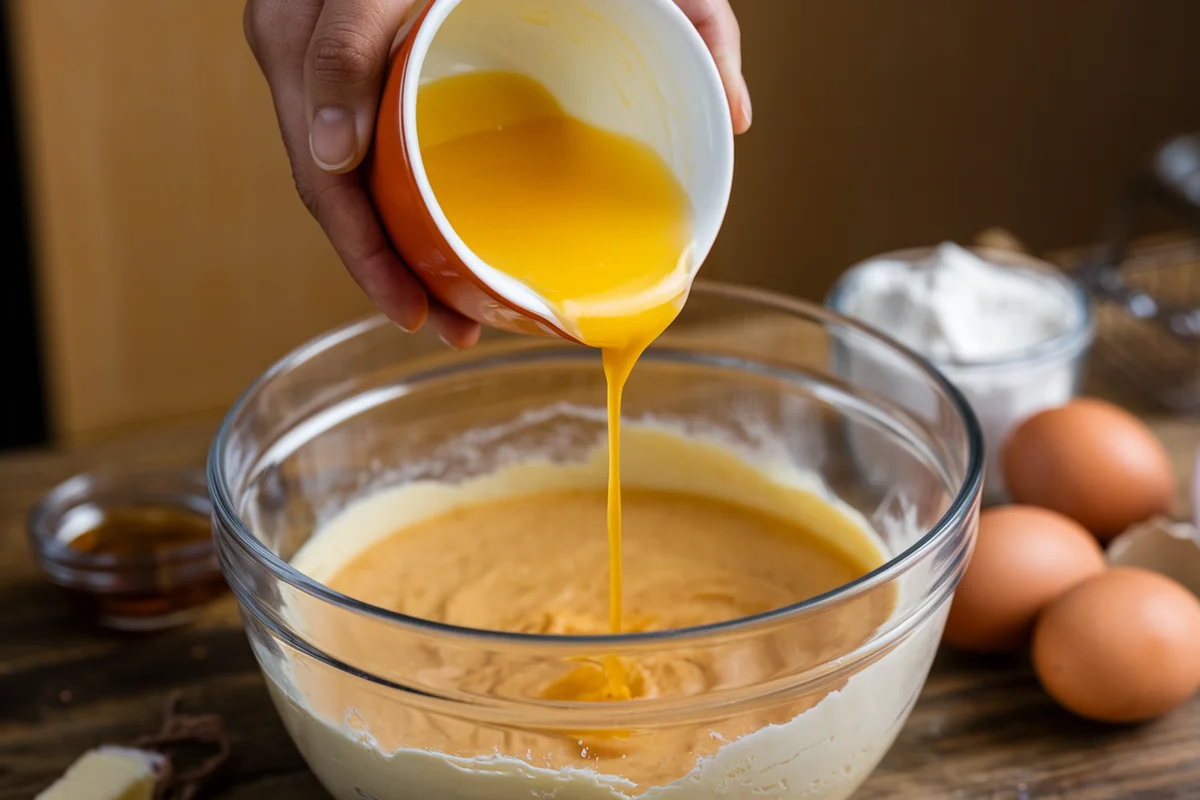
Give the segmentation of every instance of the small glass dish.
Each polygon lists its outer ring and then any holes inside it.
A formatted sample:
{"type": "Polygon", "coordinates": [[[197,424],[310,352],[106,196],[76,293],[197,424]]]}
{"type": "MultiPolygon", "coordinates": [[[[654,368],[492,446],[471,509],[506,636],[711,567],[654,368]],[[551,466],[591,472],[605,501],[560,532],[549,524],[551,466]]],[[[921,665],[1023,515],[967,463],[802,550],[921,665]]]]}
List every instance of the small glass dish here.
{"type": "Polygon", "coordinates": [[[76,475],[55,487],[29,512],[28,537],[36,563],[50,581],[65,590],[92,619],[103,627],[130,632],[163,630],[190,622],[206,605],[226,591],[211,536],[211,506],[203,470],[189,468],[148,470],[106,470],[76,475]]]}

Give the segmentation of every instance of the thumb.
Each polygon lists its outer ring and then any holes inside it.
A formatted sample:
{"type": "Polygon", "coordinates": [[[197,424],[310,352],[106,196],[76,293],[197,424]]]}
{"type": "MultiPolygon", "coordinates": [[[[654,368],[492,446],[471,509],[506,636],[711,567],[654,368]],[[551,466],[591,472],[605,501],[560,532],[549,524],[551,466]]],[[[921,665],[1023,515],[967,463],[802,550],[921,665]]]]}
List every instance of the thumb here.
{"type": "Polygon", "coordinates": [[[413,0],[326,0],[309,43],[305,59],[304,82],[311,154],[318,166],[329,172],[347,172],[357,167],[369,148],[384,75],[388,65],[390,47],[413,0]]]}

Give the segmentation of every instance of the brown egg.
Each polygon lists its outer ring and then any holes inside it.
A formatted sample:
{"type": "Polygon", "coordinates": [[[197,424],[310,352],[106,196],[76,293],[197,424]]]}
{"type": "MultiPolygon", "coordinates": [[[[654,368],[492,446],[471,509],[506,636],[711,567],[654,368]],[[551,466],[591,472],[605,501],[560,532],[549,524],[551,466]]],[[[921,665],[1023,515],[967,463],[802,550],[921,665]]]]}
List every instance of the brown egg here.
{"type": "Polygon", "coordinates": [[[1037,615],[1051,601],[1073,586],[1105,569],[1104,554],[1093,536],[1077,523],[1055,512],[1029,506],[1009,506],[987,510],[980,515],[978,536],[971,561],[956,591],[946,624],[943,640],[961,649],[983,652],[1000,652],[1020,649],[1029,643],[1037,615]]]}
{"type": "Polygon", "coordinates": [[[1144,423],[1118,407],[1093,399],[1077,399],[1062,407],[1040,412],[1023,423],[1008,437],[1002,452],[1003,477],[1015,502],[1049,508],[1071,517],[1106,542],[1133,524],[1170,510],[1175,485],[1172,465],[1166,450],[1144,423]]]}
{"type": "Polygon", "coordinates": [[[1035,669],[1044,688],[1055,700],[1075,714],[1098,721],[1125,723],[1154,719],[1182,703],[1200,689],[1200,600],[1174,581],[1159,574],[1137,568],[1117,567],[1080,584],[1046,607],[1036,627],[1032,650],[1035,669]]]}

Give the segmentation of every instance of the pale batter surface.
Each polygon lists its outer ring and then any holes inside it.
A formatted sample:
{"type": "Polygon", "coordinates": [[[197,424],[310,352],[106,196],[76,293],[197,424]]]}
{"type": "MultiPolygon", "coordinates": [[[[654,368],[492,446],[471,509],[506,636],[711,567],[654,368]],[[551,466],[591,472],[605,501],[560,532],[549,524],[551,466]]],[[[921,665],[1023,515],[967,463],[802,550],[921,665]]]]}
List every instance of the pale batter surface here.
{"type": "MultiPolygon", "coordinates": [[[[602,489],[547,493],[467,505],[397,532],[350,561],[326,582],[332,588],[381,608],[463,627],[532,633],[607,634],[608,585],[605,528],[606,498],[602,489]]],[[[644,631],[691,627],[759,614],[829,591],[864,574],[872,565],[859,563],[797,523],[719,500],[674,492],[629,490],[623,496],[625,559],[625,631],[644,631]]]]}
{"type": "MultiPolygon", "coordinates": [[[[319,607],[299,609],[290,616],[323,650],[363,671],[438,696],[562,702],[628,707],[617,728],[605,732],[480,725],[442,714],[419,697],[373,684],[314,662],[294,668],[283,715],[306,757],[340,765],[356,751],[387,764],[446,768],[447,781],[499,781],[522,762],[538,770],[566,770],[547,784],[616,780],[613,797],[635,796],[681,779],[725,745],[765,727],[789,723],[845,684],[843,678],[802,693],[780,693],[771,700],[736,704],[689,724],[633,726],[641,704],[760,687],[849,653],[889,617],[897,599],[890,585],[768,633],[665,646],[628,653],[566,653],[562,657],[509,655],[500,647],[398,634],[389,626],[343,614],[326,617],[319,607]],[[339,728],[347,750],[329,750],[339,728]],[[586,781],[579,769],[598,771],[586,781]]],[[[371,496],[327,525],[292,561],[296,566],[337,591],[382,608],[457,626],[529,633],[604,634],[609,626],[603,447],[575,464],[521,463],[463,483],[408,485],[371,496]]],[[[749,463],[730,449],[647,427],[631,426],[625,438],[625,626],[631,630],[658,631],[730,620],[786,606],[835,588],[882,564],[885,552],[863,519],[796,474],[749,463]]]]}

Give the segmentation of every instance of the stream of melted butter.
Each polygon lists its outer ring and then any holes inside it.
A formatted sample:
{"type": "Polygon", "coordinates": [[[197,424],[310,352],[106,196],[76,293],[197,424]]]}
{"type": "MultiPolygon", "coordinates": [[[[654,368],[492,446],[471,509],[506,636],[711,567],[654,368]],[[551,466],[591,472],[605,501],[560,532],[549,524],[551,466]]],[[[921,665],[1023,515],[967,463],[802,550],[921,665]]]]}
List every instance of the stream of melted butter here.
{"type": "MultiPolygon", "coordinates": [[[[678,315],[689,288],[692,211],[688,197],[668,165],[650,147],[629,137],[610,132],[567,115],[547,89],[526,76],[505,72],[473,72],[438,80],[421,87],[417,107],[418,134],[426,173],[439,205],[462,240],[482,261],[520,281],[543,297],[580,342],[601,349],[608,390],[609,471],[607,512],[610,633],[624,629],[620,425],[623,388],[638,358],[678,315]]],[[[620,669],[610,668],[613,699],[623,699],[629,692],[620,669]]]]}

